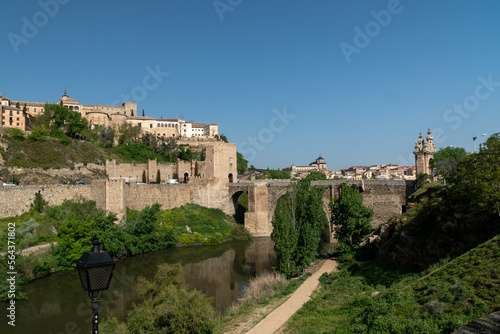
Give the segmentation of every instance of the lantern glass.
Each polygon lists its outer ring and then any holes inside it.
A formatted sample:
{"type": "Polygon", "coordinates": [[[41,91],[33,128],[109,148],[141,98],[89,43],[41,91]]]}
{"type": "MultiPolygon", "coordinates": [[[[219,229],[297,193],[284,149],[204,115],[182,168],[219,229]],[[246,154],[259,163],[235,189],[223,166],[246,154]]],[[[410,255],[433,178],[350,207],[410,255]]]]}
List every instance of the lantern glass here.
{"type": "Polygon", "coordinates": [[[97,240],[92,241],[93,247],[91,251],[84,252],[80,259],[76,262],[81,282],[82,288],[89,292],[94,292],[108,289],[111,280],[115,265],[115,263],[109,254],[99,248],[100,242],[97,240]]]}

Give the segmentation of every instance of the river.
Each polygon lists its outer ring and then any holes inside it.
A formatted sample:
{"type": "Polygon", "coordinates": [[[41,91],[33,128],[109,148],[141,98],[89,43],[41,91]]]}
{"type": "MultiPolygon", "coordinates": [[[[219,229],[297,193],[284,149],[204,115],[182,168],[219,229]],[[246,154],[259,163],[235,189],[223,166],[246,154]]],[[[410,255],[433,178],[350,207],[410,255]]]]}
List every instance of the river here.
{"type": "MultiPolygon", "coordinates": [[[[123,322],[126,318],[127,310],[131,309],[133,303],[141,303],[136,291],[136,280],[139,275],[151,280],[159,264],[166,263],[182,263],[187,285],[190,289],[195,288],[200,290],[210,297],[218,312],[223,313],[241,294],[250,279],[263,272],[270,271],[275,262],[272,241],[268,238],[254,238],[252,242],[231,242],[210,246],[193,246],[169,249],[139,255],[125,259],[117,264],[109,290],[104,291],[99,308],[99,316],[101,321],[112,314],[123,322]]],[[[15,327],[8,326],[6,314],[7,302],[0,303],[3,316],[0,322],[0,333],[39,334],[88,334],[91,330],[91,311],[90,300],[81,286],[77,271],[72,270],[56,273],[44,278],[33,281],[23,287],[28,299],[16,302],[15,327]]]]}

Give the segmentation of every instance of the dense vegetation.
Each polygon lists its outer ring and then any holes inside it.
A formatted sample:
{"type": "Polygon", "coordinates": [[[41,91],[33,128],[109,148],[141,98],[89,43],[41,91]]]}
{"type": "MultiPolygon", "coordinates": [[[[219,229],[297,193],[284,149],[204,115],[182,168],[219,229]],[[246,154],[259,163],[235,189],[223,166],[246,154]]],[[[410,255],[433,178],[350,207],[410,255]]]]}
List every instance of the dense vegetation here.
{"type": "Polygon", "coordinates": [[[345,264],[339,272],[321,278],[321,291],[301,309],[288,325],[287,333],[444,333],[448,334],[470,321],[500,309],[500,290],[498,277],[500,277],[500,237],[498,236],[451,261],[446,259],[417,274],[404,273],[396,270],[392,267],[372,260],[356,261],[345,264]]]}
{"type": "MultiPolygon", "coordinates": [[[[117,225],[115,214],[106,214],[95,207],[95,202],[82,200],[65,200],[61,206],[46,206],[41,196],[37,196],[30,211],[20,216],[0,220],[0,235],[6,235],[8,223],[13,221],[16,225],[16,248],[20,250],[32,246],[57,241],[57,247],[53,247],[49,252],[40,255],[16,256],[16,266],[20,275],[16,282],[23,284],[32,279],[48,275],[53,271],[63,270],[75,267],[75,260],[79,258],[83,252],[91,249],[91,240],[97,238],[102,241],[106,250],[114,257],[122,257],[166,248],[179,244],[213,244],[222,242],[229,238],[237,240],[249,238],[248,232],[240,225],[236,225],[233,218],[225,215],[221,210],[205,208],[191,203],[171,210],[160,210],[160,205],[156,204],[139,212],[129,210],[126,220],[117,225]]],[[[0,238],[0,252],[5,252],[7,248],[7,238],[0,238]]],[[[4,277],[0,277],[3,282],[0,291],[0,297],[5,299],[6,287],[4,277]]],[[[7,261],[1,261],[0,275],[5,275],[7,261]]]]}
{"type": "Polygon", "coordinates": [[[419,177],[421,186],[413,195],[413,203],[405,213],[374,233],[375,242],[368,243],[358,250],[354,258],[349,258],[340,266],[341,270],[329,276],[323,275],[321,291],[296,314],[285,331],[289,333],[450,333],[466,323],[500,309],[500,221],[498,208],[500,201],[500,136],[496,134],[488,139],[483,149],[476,153],[464,155],[462,150],[441,149],[434,163],[441,177],[440,182],[425,183],[426,176],[419,177]]]}
{"type": "Polygon", "coordinates": [[[286,194],[277,203],[274,216],[272,221],[273,227],[273,231],[271,237],[275,244],[274,248],[276,255],[277,265],[276,269],[288,278],[296,276],[299,274],[312,263],[316,256],[321,236],[327,226],[327,220],[323,208],[322,198],[323,194],[323,188],[310,188],[310,181],[306,180],[301,180],[292,184],[286,194]]]}
{"type": "Polygon", "coordinates": [[[285,171],[272,169],[267,168],[263,173],[257,176],[256,179],[291,179],[291,174],[289,171],[285,171]]]}
{"type": "Polygon", "coordinates": [[[341,256],[351,255],[359,245],[366,235],[370,234],[371,228],[370,223],[373,216],[373,209],[363,206],[363,197],[357,188],[350,187],[342,183],[339,197],[335,197],[329,205],[331,213],[331,221],[334,228],[336,238],[339,243],[337,253],[341,256]]]}
{"type": "Polygon", "coordinates": [[[216,322],[215,311],[208,298],[198,290],[192,290],[188,291],[184,281],[184,274],[180,264],[172,265],[164,264],[159,266],[153,281],[149,281],[142,277],[138,278],[137,288],[144,301],[138,305],[134,305],[128,313],[127,323],[119,323],[116,318],[110,318],[100,327],[100,331],[105,334],[161,333],[212,333],[216,322]]]}

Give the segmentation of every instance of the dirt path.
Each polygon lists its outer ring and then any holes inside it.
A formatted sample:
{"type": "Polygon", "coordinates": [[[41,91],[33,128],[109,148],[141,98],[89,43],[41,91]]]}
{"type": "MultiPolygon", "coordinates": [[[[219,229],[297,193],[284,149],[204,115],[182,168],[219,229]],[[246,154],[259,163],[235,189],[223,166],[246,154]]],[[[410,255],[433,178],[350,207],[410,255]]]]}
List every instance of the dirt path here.
{"type": "Polygon", "coordinates": [[[302,305],[309,300],[313,292],[319,286],[319,277],[326,272],[330,273],[337,269],[337,262],[329,259],[324,262],[321,268],[312,274],[292,295],[288,300],[276,309],[249,331],[246,334],[272,334],[279,330],[302,306],[302,305]]]}

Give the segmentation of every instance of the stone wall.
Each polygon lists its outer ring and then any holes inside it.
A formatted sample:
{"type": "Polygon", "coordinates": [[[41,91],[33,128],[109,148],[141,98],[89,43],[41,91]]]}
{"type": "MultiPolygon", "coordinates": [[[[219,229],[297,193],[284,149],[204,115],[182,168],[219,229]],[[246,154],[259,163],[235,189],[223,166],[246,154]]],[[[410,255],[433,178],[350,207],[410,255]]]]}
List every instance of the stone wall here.
{"type": "MultiPolygon", "coordinates": [[[[328,219],[330,219],[329,204],[332,199],[339,196],[342,183],[358,188],[363,196],[363,204],[374,209],[374,216],[371,224],[374,228],[401,214],[403,211],[409,196],[414,191],[415,181],[371,180],[325,180],[311,182],[311,186],[324,188],[323,201],[323,207],[328,219]]],[[[254,236],[267,236],[271,234],[272,230],[272,222],[277,202],[286,192],[290,182],[284,181],[259,181],[234,184],[229,185],[228,201],[232,203],[233,213],[238,194],[242,192],[247,192],[249,200],[249,208],[245,215],[245,225],[254,236]]]]}
{"type": "Polygon", "coordinates": [[[36,193],[40,192],[49,205],[59,205],[66,199],[75,199],[80,197],[80,196],[86,199],[93,199],[92,192],[92,186],[90,185],[75,186],[71,185],[43,185],[41,186],[29,186],[7,187],[0,187],[0,218],[15,216],[23,213],[29,211],[31,203],[33,203],[36,193]]]}

